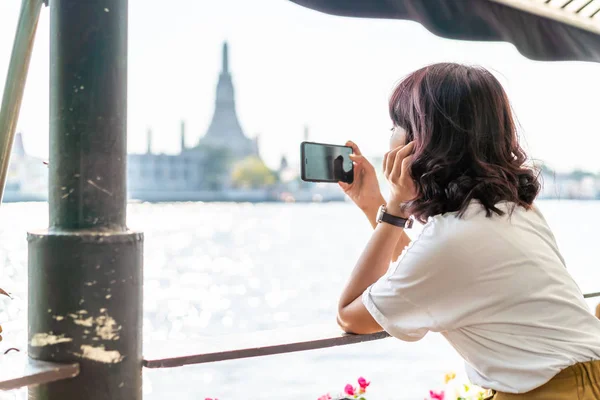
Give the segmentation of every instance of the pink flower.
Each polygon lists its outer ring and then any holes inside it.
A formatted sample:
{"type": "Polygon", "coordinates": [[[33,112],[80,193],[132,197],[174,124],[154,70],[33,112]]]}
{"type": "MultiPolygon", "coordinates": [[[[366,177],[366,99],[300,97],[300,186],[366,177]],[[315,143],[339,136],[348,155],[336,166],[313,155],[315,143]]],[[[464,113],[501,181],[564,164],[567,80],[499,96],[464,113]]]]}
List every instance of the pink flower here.
{"type": "Polygon", "coordinates": [[[355,395],[355,389],[351,384],[347,384],[344,389],[345,394],[351,395],[355,395]]]}
{"type": "Polygon", "coordinates": [[[358,383],[361,389],[365,390],[370,384],[364,377],[359,377],[358,379],[358,383]]]}
{"type": "Polygon", "coordinates": [[[328,394],[326,394],[322,396],[317,399],[318,400],[330,400],[332,399],[330,395],[328,394]]]}
{"type": "Polygon", "coordinates": [[[445,396],[445,395],[444,391],[439,392],[437,393],[432,390],[430,390],[430,398],[434,400],[444,400],[445,396]]]}

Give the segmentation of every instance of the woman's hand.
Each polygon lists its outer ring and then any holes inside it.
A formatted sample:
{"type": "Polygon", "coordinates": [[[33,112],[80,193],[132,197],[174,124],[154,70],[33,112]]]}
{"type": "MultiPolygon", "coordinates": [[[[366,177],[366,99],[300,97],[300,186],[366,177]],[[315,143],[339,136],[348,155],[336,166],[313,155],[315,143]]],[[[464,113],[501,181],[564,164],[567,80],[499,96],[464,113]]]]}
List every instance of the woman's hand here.
{"type": "Polygon", "coordinates": [[[410,172],[410,167],[414,156],[412,154],[414,150],[414,141],[408,144],[397,148],[385,154],[383,164],[384,174],[390,185],[390,199],[387,205],[388,212],[393,215],[404,217],[409,217],[405,213],[403,207],[405,203],[415,199],[417,195],[416,186],[410,172]]]}
{"type": "Polygon", "coordinates": [[[349,141],[345,145],[352,147],[353,153],[350,157],[354,164],[354,182],[350,184],[343,182],[339,182],[340,186],[344,191],[357,206],[366,213],[372,210],[377,210],[381,205],[385,204],[385,200],[382,196],[374,167],[362,154],[356,143],[349,141]]]}

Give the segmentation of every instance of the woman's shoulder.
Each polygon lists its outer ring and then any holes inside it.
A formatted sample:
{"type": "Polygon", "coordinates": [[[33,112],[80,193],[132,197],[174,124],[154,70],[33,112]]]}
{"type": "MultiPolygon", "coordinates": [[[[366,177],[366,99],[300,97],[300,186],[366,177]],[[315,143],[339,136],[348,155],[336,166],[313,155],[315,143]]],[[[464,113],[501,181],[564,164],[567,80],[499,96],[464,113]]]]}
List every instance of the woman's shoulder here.
{"type": "Polygon", "coordinates": [[[462,213],[458,211],[440,214],[430,217],[427,222],[423,227],[422,230],[432,236],[443,238],[447,237],[457,239],[462,239],[466,236],[472,236],[477,237],[483,235],[492,231],[496,232],[504,227],[509,228],[513,219],[530,219],[543,220],[543,216],[537,207],[533,206],[528,209],[511,202],[499,202],[494,206],[502,213],[500,214],[493,212],[489,213],[483,205],[478,200],[473,200],[462,213]]]}
{"type": "Polygon", "coordinates": [[[454,212],[442,214],[431,217],[423,227],[424,237],[439,242],[453,243],[460,242],[474,242],[497,238],[501,236],[513,237],[520,234],[535,231],[537,235],[552,237],[552,233],[540,209],[535,204],[528,208],[509,202],[502,202],[495,205],[502,213],[489,213],[481,203],[473,200],[464,213],[454,212]]]}
{"type": "Polygon", "coordinates": [[[498,202],[494,206],[501,214],[494,211],[488,212],[482,203],[475,199],[471,201],[463,212],[459,211],[448,212],[430,217],[430,221],[456,221],[457,219],[461,221],[501,220],[505,219],[508,220],[513,215],[522,215],[530,217],[544,217],[535,203],[528,207],[521,206],[513,202],[505,201],[498,202]]]}

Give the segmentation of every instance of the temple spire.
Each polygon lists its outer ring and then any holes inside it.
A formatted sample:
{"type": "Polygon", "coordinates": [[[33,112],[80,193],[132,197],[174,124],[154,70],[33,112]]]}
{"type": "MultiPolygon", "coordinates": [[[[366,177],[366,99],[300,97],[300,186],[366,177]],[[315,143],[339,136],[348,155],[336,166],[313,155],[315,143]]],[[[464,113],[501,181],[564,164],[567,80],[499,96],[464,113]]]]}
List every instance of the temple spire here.
{"type": "Polygon", "coordinates": [[[180,129],[180,142],[181,150],[182,154],[186,149],[185,134],[185,121],[182,120],[181,122],[180,129]]]}
{"type": "Polygon", "coordinates": [[[251,155],[258,156],[258,149],[257,142],[248,138],[244,133],[241,127],[236,113],[234,88],[231,74],[229,70],[228,47],[228,42],[222,43],[222,69],[219,75],[216,90],[214,113],[206,134],[199,141],[199,147],[222,148],[226,149],[231,155],[237,159],[242,159],[251,155]]]}
{"type": "Polygon", "coordinates": [[[12,154],[21,157],[26,155],[25,147],[24,147],[22,134],[20,132],[16,133],[14,141],[12,150],[12,154]]]}
{"type": "Polygon", "coordinates": [[[229,72],[228,63],[228,46],[227,42],[223,42],[222,57],[222,73],[224,74],[228,74],[229,72]]]}
{"type": "Polygon", "coordinates": [[[151,129],[148,129],[147,132],[147,148],[146,153],[148,154],[152,154],[152,133],[151,129]]]}

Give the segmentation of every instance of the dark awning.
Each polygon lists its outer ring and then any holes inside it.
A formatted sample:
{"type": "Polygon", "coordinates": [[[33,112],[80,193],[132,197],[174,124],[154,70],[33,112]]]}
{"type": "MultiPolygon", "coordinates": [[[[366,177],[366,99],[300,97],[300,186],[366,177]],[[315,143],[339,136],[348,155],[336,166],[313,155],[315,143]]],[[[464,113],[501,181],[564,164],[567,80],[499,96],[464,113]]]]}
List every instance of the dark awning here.
{"type": "Polygon", "coordinates": [[[523,55],[534,60],[547,61],[561,61],[572,60],[600,62],[600,0],[290,0],[300,5],[326,13],[343,16],[413,20],[420,23],[436,35],[452,39],[482,41],[504,41],[513,43],[523,55]]]}

